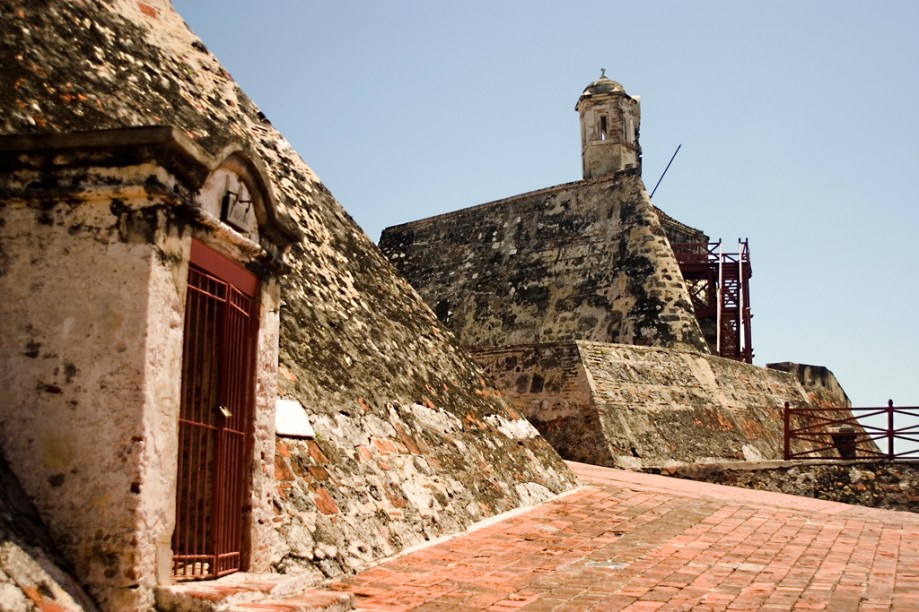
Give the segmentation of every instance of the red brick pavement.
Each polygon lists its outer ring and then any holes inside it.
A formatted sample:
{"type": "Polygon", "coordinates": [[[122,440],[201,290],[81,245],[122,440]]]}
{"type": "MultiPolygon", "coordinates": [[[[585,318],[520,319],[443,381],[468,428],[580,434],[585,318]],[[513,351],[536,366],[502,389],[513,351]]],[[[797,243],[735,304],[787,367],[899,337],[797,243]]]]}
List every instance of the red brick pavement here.
{"type": "Polygon", "coordinates": [[[871,509],[811,499],[614,470],[571,463],[584,485],[578,490],[540,506],[399,557],[331,585],[332,590],[353,594],[359,610],[642,610],[919,610],[919,515],[871,509]]]}
{"type": "Polygon", "coordinates": [[[221,603],[218,608],[236,612],[318,610],[333,612],[356,608],[362,610],[632,610],[919,610],[919,515],[875,509],[570,463],[584,486],[545,505],[490,520],[463,534],[400,556],[322,590],[297,588],[297,577],[234,575],[218,581],[161,588],[163,600],[221,603]]]}

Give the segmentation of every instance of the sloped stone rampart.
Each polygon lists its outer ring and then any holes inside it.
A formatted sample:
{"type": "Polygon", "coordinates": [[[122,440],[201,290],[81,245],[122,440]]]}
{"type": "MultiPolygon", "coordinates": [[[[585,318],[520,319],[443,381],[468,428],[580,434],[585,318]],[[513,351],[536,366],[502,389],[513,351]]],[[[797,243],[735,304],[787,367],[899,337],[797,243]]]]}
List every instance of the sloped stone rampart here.
{"type": "MultiPolygon", "coordinates": [[[[251,548],[275,570],[312,572],[319,577],[349,572],[405,546],[460,529],[476,520],[520,505],[539,502],[574,485],[572,476],[555,452],[482,380],[482,373],[308,167],[165,0],[64,2],[10,1],[3,10],[0,56],[9,59],[0,75],[0,134],[44,134],[169,124],[212,155],[240,145],[264,165],[279,211],[292,220],[304,238],[290,249],[290,273],[281,281],[279,396],[300,401],[316,430],[316,440],[280,440],[275,448],[260,449],[254,458],[263,473],[277,481],[257,502],[274,507],[274,517],[254,516],[275,528],[251,548]]],[[[258,423],[271,422],[271,415],[261,414],[258,423]]],[[[7,259],[0,250],[0,275],[7,259]]]]}
{"type": "Polygon", "coordinates": [[[787,373],[796,378],[801,385],[810,390],[809,401],[825,407],[850,407],[851,403],[846,393],[832,372],[824,366],[801,364],[791,362],[767,363],[767,368],[787,373]]]}
{"type": "Polygon", "coordinates": [[[782,410],[785,401],[803,404],[813,400],[815,391],[808,391],[794,377],[784,373],[735,361],[687,351],[666,351],[649,348],[602,345],[597,343],[577,343],[588,373],[597,408],[613,456],[628,465],[630,456],[640,458],[643,464],[714,461],[721,458],[737,460],[781,457],[783,450],[783,427],[782,410]]]}
{"type": "Polygon", "coordinates": [[[694,352],[590,342],[530,345],[474,353],[496,384],[566,458],[600,465],[633,468],[676,463],[774,459],[783,457],[783,408],[785,400],[797,405],[848,406],[848,401],[831,372],[805,386],[796,375],[694,352]]]}
{"type": "Polygon", "coordinates": [[[568,483],[567,474],[537,456],[548,448],[528,421],[473,411],[458,415],[439,407],[416,404],[392,404],[384,414],[357,403],[352,411],[316,416],[313,424],[318,433],[317,440],[279,440],[275,463],[278,492],[275,500],[279,510],[277,519],[282,541],[276,566],[279,571],[320,571],[322,576],[337,576],[436,537],[461,530],[473,522],[512,508],[544,501],[568,483]],[[544,473],[533,473],[541,465],[544,473]]]}
{"type": "Polygon", "coordinates": [[[521,344],[584,340],[659,346],[678,346],[707,351],[677,264],[658,215],[651,204],[638,172],[630,169],[610,176],[560,185],[439,216],[387,228],[380,238],[380,248],[464,345],[478,349],[521,344]]]}
{"type": "Polygon", "coordinates": [[[290,456],[277,455],[279,474],[294,474],[294,480],[280,480],[275,500],[280,538],[273,562],[278,570],[318,568],[323,576],[334,576],[438,535],[454,532],[479,519],[520,505],[543,500],[572,486],[571,476],[555,451],[539,436],[509,437],[503,424],[526,422],[484,381],[482,372],[414,292],[348,218],[335,216],[340,207],[328,192],[317,188],[311,195],[311,207],[289,211],[311,239],[293,246],[289,258],[292,269],[282,282],[279,396],[300,400],[307,412],[318,437],[312,441],[282,442],[290,456]],[[311,222],[310,211],[325,211],[322,225],[311,222]]]}

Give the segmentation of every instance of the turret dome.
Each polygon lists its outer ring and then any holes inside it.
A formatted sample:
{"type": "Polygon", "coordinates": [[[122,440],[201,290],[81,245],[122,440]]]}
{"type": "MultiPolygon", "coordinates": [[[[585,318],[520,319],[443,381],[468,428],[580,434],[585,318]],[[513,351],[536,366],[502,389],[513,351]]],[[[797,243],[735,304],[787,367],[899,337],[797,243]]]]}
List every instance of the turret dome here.
{"type": "Polygon", "coordinates": [[[601,69],[601,76],[586,86],[581,95],[579,101],[584,98],[596,95],[616,93],[626,94],[625,89],[620,83],[605,76],[605,69],[601,69]]]}

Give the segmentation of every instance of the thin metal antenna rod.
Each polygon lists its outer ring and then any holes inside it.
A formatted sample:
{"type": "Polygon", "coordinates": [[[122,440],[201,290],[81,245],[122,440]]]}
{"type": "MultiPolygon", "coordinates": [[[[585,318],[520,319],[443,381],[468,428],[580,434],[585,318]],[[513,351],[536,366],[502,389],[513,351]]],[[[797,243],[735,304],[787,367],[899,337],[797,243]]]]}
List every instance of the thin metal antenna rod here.
{"type": "Polygon", "coordinates": [[[675,158],[681,147],[681,143],[676,149],[674,153],[654,188],[651,193],[649,197],[653,197],[653,196],[669,168],[675,158]]]}

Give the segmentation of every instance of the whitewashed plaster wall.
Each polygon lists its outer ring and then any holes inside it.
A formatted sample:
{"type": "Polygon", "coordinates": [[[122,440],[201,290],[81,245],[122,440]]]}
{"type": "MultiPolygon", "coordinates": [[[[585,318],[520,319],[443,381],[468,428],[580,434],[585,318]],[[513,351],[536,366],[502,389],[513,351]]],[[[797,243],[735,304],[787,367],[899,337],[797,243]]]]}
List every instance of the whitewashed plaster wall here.
{"type": "MultiPolygon", "coordinates": [[[[6,201],[0,211],[4,261],[0,290],[5,297],[0,308],[0,372],[0,440],[7,459],[71,564],[96,595],[104,584],[109,604],[133,606],[136,585],[156,579],[155,563],[168,549],[174,516],[175,471],[176,428],[182,345],[182,270],[165,269],[154,245],[133,234],[127,215],[115,216],[113,207],[124,213],[133,203],[122,199],[115,207],[109,194],[96,192],[77,202],[6,201]]],[[[181,255],[182,242],[158,234],[158,245],[181,255]]]]}

